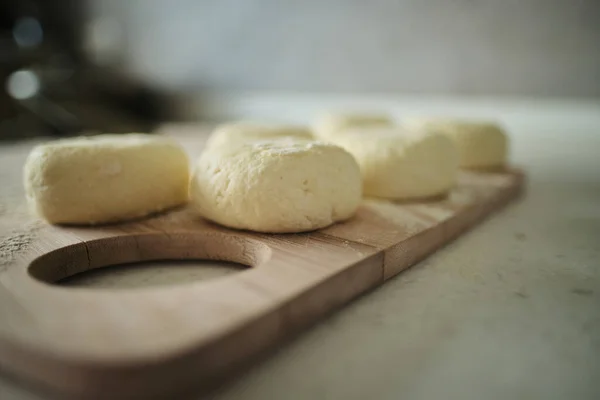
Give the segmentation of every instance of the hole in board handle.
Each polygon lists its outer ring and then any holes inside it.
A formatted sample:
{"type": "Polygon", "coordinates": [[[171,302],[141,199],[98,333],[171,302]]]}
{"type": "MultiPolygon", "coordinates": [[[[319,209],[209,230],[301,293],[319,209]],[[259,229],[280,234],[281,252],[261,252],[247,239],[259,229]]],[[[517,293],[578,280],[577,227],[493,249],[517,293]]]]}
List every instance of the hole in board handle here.
{"type": "MultiPolygon", "coordinates": [[[[228,267],[234,265],[256,267],[268,261],[271,256],[271,249],[266,245],[256,240],[234,234],[186,232],[156,233],[134,234],[93,240],[74,244],[54,250],[42,255],[31,262],[28,271],[31,276],[42,282],[64,286],[77,286],[75,275],[90,271],[90,275],[102,272],[93,270],[111,265],[116,268],[133,269],[137,268],[127,264],[138,264],[143,262],[172,261],[181,268],[185,264],[189,267],[190,262],[182,264],[181,260],[213,260],[229,262],[228,267]],[[67,285],[61,285],[62,281],[66,281],[67,285]]],[[[154,286],[151,281],[149,286],[154,286]]]]}

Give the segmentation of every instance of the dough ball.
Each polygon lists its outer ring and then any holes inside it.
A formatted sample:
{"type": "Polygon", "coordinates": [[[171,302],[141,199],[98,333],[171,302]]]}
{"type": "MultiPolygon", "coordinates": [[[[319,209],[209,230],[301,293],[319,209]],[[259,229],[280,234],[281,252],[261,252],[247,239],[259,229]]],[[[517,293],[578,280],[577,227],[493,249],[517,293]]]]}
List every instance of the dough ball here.
{"type": "Polygon", "coordinates": [[[349,218],[355,213],[361,201],[361,182],[359,168],[353,157],[341,148],[331,144],[285,138],[277,140],[247,143],[237,146],[226,146],[216,147],[204,152],[199,158],[195,166],[190,191],[192,203],[203,217],[229,227],[264,232],[299,232],[315,230],[349,218]]]}
{"type": "Polygon", "coordinates": [[[321,140],[331,140],[332,137],[350,128],[357,128],[366,127],[373,128],[392,127],[394,124],[393,120],[388,116],[383,114],[340,114],[330,113],[324,115],[317,120],[314,129],[315,136],[321,140]]]}
{"type": "Polygon", "coordinates": [[[265,140],[282,137],[289,137],[308,140],[312,140],[312,132],[307,128],[302,126],[286,125],[268,124],[253,122],[248,122],[240,121],[221,125],[217,127],[211,135],[207,143],[207,148],[225,145],[234,145],[241,144],[248,141],[265,140]]]}
{"type": "Polygon", "coordinates": [[[439,132],[448,136],[454,140],[457,146],[459,152],[460,166],[464,168],[475,169],[490,169],[502,167],[507,163],[508,153],[508,137],[500,126],[489,122],[485,122],[425,119],[426,120],[417,120],[407,121],[407,126],[432,132],[439,132]]]}
{"type": "Polygon", "coordinates": [[[370,129],[369,135],[365,135],[363,131],[348,131],[343,135],[336,136],[334,142],[344,148],[355,157],[360,167],[363,181],[363,191],[364,195],[398,200],[426,198],[443,194],[450,190],[455,185],[458,168],[458,155],[456,147],[452,140],[442,134],[413,131],[397,128],[388,128],[370,129]]]}
{"type": "Polygon", "coordinates": [[[153,135],[137,134],[121,135],[102,135],[54,141],[34,148],[28,157],[24,169],[24,182],[28,203],[37,214],[52,223],[79,224],[93,224],[119,221],[140,217],[184,203],[188,200],[189,174],[188,158],[182,148],[169,139],[153,135]]]}

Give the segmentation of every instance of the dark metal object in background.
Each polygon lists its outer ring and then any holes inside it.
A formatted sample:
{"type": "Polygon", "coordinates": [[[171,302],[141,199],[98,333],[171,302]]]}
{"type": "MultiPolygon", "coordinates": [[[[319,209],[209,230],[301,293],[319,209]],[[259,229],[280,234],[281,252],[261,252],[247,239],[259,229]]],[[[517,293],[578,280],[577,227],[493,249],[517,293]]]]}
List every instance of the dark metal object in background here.
{"type": "Polygon", "coordinates": [[[146,88],[109,71],[96,68],[87,61],[81,50],[81,27],[84,21],[82,2],[74,0],[62,0],[14,1],[0,0],[0,107],[0,139],[11,139],[42,135],[64,136],[90,132],[113,132],[150,131],[163,117],[161,96],[146,88]]]}

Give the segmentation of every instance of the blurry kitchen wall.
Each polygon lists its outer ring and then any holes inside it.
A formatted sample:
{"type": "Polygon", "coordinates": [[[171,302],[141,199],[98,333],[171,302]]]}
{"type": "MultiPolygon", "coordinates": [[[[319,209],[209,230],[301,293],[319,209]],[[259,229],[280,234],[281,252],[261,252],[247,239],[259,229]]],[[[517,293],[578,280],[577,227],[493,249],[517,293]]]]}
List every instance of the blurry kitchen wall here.
{"type": "Polygon", "coordinates": [[[217,91],[283,91],[357,93],[385,93],[451,95],[578,97],[598,98],[600,94],[600,0],[306,0],[302,1],[282,0],[89,0],[89,19],[86,30],[86,45],[97,63],[116,67],[159,88],[170,92],[217,91]]]}

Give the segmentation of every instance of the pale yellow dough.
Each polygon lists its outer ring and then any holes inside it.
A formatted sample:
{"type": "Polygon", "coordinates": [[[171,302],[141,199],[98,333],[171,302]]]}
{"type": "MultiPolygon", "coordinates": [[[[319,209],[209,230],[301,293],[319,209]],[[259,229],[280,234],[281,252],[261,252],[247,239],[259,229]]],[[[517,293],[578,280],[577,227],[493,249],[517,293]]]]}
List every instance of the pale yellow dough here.
{"type": "Polygon", "coordinates": [[[187,156],[181,147],[169,139],[153,135],[137,134],[120,135],[102,135],[59,140],[38,146],[31,151],[24,167],[24,182],[27,199],[31,209],[38,215],[52,223],[77,224],[94,224],[126,220],[146,215],[185,203],[188,199],[189,167],[187,156]]]}
{"type": "Polygon", "coordinates": [[[264,232],[299,232],[315,230],[349,218],[354,215],[361,201],[361,181],[358,165],[351,155],[341,148],[331,144],[287,138],[283,139],[245,143],[240,145],[212,147],[203,153],[195,164],[190,191],[192,204],[203,217],[229,227],[264,232]]]}
{"type": "Polygon", "coordinates": [[[208,148],[225,145],[228,146],[240,144],[250,141],[272,139],[282,137],[289,137],[299,139],[312,140],[312,132],[306,127],[293,125],[273,124],[245,121],[239,121],[220,125],[214,130],[209,139],[206,146],[208,148]]]}
{"type": "Polygon", "coordinates": [[[330,141],[335,136],[351,128],[375,128],[390,127],[394,125],[393,120],[388,116],[384,114],[354,113],[328,113],[321,116],[316,122],[314,128],[315,137],[320,140],[330,141]]]}
{"type": "Polygon", "coordinates": [[[414,119],[406,121],[406,126],[431,132],[438,132],[446,135],[454,140],[458,148],[461,167],[469,169],[490,169],[502,167],[506,165],[508,156],[508,137],[502,128],[497,124],[490,122],[484,122],[438,119],[414,119]]]}
{"type": "Polygon", "coordinates": [[[397,128],[378,128],[350,130],[334,137],[333,141],[347,150],[355,157],[360,167],[363,181],[363,193],[368,196],[400,200],[420,199],[445,194],[455,185],[458,171],[458,154],[454,142],[444,135],[435,133],[431,134],[397,128]]]}

